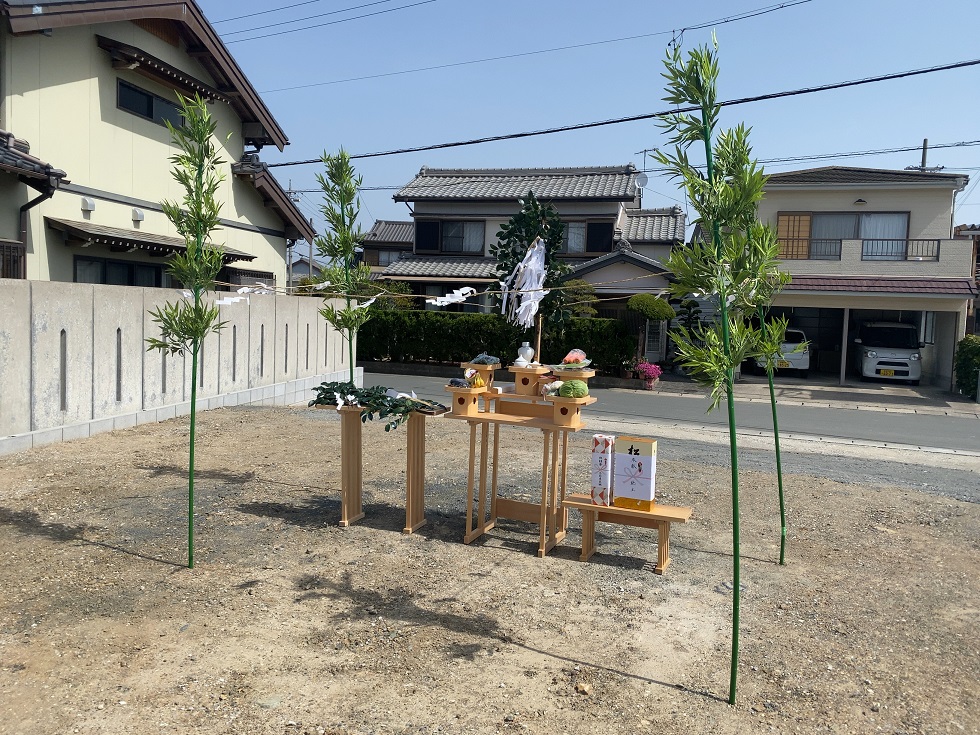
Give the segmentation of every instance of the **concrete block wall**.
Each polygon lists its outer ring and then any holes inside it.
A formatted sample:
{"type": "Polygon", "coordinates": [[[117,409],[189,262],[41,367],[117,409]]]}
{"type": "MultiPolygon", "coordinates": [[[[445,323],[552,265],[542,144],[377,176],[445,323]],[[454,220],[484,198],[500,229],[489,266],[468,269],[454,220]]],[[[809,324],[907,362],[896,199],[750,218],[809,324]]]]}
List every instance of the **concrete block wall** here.
{"type": "Polygon", "coordinates": [[[188,414],[192,380],[197,380],[199,409],[246,404],[283,405],[307,401],[318,383],[348,378],[347,356],[343,340],[319,313],[321,299],[251,294],[247,300],[218,306],[224,328],[204,341],[197,375],[191,375],[191,357],[146,350],[145,339],[160,333],[149,311],[182,297],[175,290],[0,279],[0,454],[188,414]]]}

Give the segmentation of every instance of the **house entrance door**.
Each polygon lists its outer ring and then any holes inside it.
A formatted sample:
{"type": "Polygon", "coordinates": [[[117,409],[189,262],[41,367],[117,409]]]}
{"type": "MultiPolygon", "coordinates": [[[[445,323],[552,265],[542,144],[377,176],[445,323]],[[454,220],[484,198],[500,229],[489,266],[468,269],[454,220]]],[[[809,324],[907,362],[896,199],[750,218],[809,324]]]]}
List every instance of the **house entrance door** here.
{"type": "Polygon", "coordinates": [[[654,363],[662,361],[666,355],[666,340],[667,336],[666,321],[661,321],[647,320],[646,324],[645,359],[649,362],[654,363]]]}

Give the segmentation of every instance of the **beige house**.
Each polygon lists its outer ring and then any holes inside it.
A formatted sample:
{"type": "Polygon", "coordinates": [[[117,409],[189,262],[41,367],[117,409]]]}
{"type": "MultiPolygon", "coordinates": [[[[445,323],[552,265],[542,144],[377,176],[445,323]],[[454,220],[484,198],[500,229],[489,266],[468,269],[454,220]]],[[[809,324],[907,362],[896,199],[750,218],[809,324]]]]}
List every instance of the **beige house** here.
{"type": "Polygon", "coordinates": [[[855,359],[854,329],[864,321],[902,322],[916,326],[922,346],[922,381],[946,387],[951,385],[953,355],[957,342],[964,336],[969,309],[976,292],[972,241],[952,238],[952,216],[955,197],[966,186],[966,175],[840,167],[828,167],[770,175],[758,216],[778,229],[782,267],[794,276],[791,284],[776,298],[774,311],[787,314],[791,326],[803,329],[812,346],[811,369],[834,374],[844,383],[855,359]]]}
{"type": "Polygon", "coordinates": [[[173,147],[164,121],[181,122],[175,94],[205,96],[216,123],[226,177],[216,196],[223,203],[221,227],[214,241],[226,248],[226,267],[218,279],[232,285],[260,280],[286,283],[287,249],[296,240],[315,236],[312,228],[259,158],[260,148],[271,144],[282,150],[289,140],[193,0],[132,1],[100,0],[78,3],[9,0],[0,5],[0,201],[0,277],[145,286],[168,286],[165,257],[185,247],[160,207],[162,199],[180,199],[182,191],[170,175],[173,147]]]}

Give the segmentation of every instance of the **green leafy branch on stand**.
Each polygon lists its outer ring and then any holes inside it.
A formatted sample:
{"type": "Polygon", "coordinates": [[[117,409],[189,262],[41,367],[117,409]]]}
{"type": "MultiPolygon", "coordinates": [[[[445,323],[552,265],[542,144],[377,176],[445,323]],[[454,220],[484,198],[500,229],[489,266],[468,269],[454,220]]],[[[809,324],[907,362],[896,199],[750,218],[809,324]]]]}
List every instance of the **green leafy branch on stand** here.
{"type": "Polygon", "coordinates": [[[339,308],[326,302],[319,313],[333,326],[347,343],[349,367],[349,382],[354,383],[354,341],[361,326],[370,319],[371,313],[367,307],[370,300],[359,302],[360,295],[370,290],[370,267],[357,263],[357,251],[364,236],[357,224],[360,200],[357,193],[364,178],[355,174],[348,153],[342,149],[335,155],[323,154],[321,158],[326,173],[317,173],[316,178],[323,192],[324,203],[319,207],[329,227],[324,235],[315,239],[318,254],[328,262],[321,270],[320,282],[330,284],[336,292],[343,295],[345,305],[339,308]]]}
{"type": "Polygon", "coordinates": [[[362,407],[361,418],[362,422],[373,421],[376,417],[385,422],[385,432],[396,428],[408,420],[411,413],[416,412],[430,414],[446,412],[448,408],[438,403],[405,396],[392,396],[388,394],[388,388],[381,386],[366,388],[357,388],[351,380],[342,382],[325,382],[313,389],[318,395],[308,403],[311,408],[316,405],[355,406],[362,407]]]}

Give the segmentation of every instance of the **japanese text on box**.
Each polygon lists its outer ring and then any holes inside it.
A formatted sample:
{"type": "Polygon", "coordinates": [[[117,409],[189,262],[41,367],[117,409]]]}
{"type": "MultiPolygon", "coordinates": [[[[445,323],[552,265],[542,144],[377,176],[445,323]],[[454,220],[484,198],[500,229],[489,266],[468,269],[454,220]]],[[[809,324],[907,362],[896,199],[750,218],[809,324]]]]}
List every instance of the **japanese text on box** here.
{"type": "Polygon", "coordinates": [[[654,504],[655,490],[657,447],[657,440],[639,437],[619,436],[615,442],[614,463],[613,504],[618,507],[650,510],[654,504]]]}

